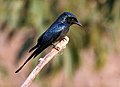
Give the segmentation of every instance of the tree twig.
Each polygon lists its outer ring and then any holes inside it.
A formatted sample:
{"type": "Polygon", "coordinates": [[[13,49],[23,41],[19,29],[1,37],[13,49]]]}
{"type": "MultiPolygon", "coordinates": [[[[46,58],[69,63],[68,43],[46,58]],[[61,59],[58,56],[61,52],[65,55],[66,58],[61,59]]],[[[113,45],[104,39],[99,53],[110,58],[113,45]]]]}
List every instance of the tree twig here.
{"type": "Polygon", "coordinates": [[[30,85],[37,75],[46,64],[49,63],[50,60],[54,58],[53,57],[57,55],[59,52],[65,48],[69,40],[70,39],[66,36],[65,35],[65,39],[64,39],[55,46],[58,47],[59,47],[59,51],[53,48],[44,58],[40,58],[39,61],[38,65],[37,65],[28,77],[22,85],[21,87],[29,87],[30,85]]]}

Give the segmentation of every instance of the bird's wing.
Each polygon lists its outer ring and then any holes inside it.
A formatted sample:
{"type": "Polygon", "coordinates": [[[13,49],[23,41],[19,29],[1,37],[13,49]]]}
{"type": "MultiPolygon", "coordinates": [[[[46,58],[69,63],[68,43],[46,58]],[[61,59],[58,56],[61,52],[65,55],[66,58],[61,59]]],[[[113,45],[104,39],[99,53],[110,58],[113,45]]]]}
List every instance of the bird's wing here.
{"type": "Polygon", "coordinates": [[[48,44],[50,44],[56,40],[60,35],[62,31],[65,31],[63,30],[67,27],[63,25],[65,24],[59,23],[61,24],[57,24],[50,27],[38,40],[38,43],[42,45],[50,43],[48,44]]]}
{"type": "Polygon", "coordinates": [[[45,45],[45,44],[51,44],[51,42],[53,42],[60,34],[63,31],[59,29],[59,27],[56,27],[56,26],[55,27],[51,27],[38,38],[38,41],[37,44],[29,50],[30,53],[32,51],[38,48],[38,47],[42,47],[43,45],[45,45]],[[58,30],[57,29],[58,29],[58,30]],[[57,31],[56,30],[57,30],[57,31]],[[58,31],[59,30],[59,31],[58,31]]]}

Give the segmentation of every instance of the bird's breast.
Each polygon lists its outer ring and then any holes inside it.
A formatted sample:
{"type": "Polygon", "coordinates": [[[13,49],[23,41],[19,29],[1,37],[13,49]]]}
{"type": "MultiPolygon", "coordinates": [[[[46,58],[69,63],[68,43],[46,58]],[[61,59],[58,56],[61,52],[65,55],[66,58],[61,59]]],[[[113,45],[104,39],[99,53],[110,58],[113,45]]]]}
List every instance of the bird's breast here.
{"type": "Polygon", "coordinates": [[[63,29],[58,37],[55,41],[56,43],[56,41],[60,41],[60,40],[64,39],[64,38],[69,30],[69,28],[65,29],[63,29]]]}

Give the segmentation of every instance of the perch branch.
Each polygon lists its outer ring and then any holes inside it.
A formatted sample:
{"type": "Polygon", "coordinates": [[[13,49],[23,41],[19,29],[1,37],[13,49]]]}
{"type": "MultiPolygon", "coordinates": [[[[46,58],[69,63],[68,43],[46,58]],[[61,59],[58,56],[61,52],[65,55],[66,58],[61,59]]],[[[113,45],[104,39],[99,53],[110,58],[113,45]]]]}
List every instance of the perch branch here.
{"type": "Polygon", "coordinates": [[[37,75],[46,64],[49,63],[50,60],[54,58],[53,57],[57,55],[59,52],[65,48],[69,40],[70,39],[66,36],[65,35],[65,39],[64,39],[55,46],[58,47],[59,47],[59,51],[53,48],[44,58],[40,58],[39,61],[38,65],[37,65],[28,77],[22,85],[21,87],[29,87],[30,85],[37,75]]]}

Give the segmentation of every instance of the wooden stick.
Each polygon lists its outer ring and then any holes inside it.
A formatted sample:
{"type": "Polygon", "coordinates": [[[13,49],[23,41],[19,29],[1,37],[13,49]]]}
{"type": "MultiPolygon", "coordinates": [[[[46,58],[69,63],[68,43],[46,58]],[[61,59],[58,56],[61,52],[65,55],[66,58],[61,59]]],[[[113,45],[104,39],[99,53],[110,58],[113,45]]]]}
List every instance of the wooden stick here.
{"type": "Polygon", "coordinates": [[[65,48],[69,40],[70,39],[66,36],[65,35],[65,39],[64,39],[55,46],[60,49],[59,50],[59,51],[53,48],[44,58],[40,58],[39,61],[38,65],[37,65],[28,77],[22,85],[21,87],[29,87],[30,86],[32,82],[35,78],[37,75],[48,62],[49,64],[49,61],[55,57],[59,52],[65,48]]]}

